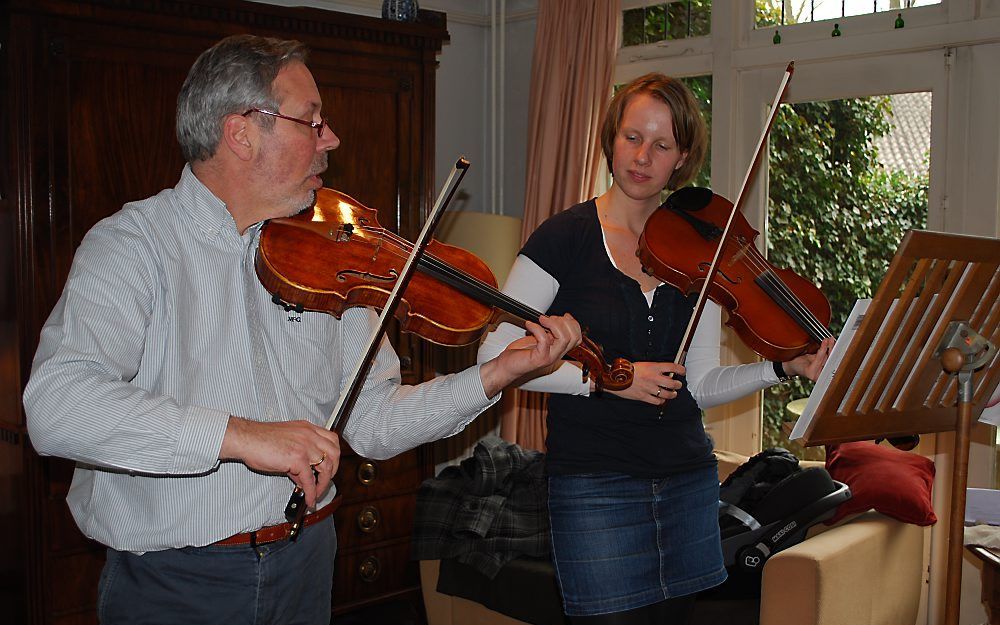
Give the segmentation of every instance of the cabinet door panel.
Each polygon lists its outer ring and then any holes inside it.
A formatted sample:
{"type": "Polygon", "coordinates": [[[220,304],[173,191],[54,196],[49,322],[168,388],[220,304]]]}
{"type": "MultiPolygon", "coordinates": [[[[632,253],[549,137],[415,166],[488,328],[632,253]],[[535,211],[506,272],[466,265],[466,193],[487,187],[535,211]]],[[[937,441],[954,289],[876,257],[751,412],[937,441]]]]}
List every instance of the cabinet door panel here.
{"type": "Polygon", "coordinates": [[[32,114],[37,115],[35,143],[38,164],[33,201],[34,274],[38,277],[35,321],[43,321],[59,296],[77,246],[94,223],[120,209],[124,203],[147,197],[177,182],[183,162],[174,136],[176,97],[196,50],[192,49],[186,54],[162,52],[161,39],[128,29],[83,31],[70,22],[53,21],[38,34],[45,61],[40,67],[33,100],[41,104],[32,114]]]}

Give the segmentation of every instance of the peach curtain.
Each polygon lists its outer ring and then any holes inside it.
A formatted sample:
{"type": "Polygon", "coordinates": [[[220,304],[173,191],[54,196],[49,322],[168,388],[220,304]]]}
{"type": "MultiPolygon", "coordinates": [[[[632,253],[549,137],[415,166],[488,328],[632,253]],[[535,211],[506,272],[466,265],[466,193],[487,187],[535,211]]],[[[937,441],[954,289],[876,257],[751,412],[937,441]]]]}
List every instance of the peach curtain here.
{"type": "MultiPolygon", "coordinates": [[[[539,0],[530,97],[526,189],[522,236],[522,242],[548,217],[574,204],[593,197],[602,155],[599,143],[600,123],[610,95],[621,28],[621,0],[539,0]]],[[[515,400],[503,408],[501,436],[528,449],[545,450],[545,394],[517,391],[515,400]]]]}

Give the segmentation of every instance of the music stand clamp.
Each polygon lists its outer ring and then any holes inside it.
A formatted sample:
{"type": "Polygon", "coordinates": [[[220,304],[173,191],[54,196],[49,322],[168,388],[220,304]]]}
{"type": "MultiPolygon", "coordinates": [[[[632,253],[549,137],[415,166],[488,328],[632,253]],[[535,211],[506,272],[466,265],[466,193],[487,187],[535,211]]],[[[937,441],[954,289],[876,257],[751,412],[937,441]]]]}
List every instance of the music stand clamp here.
{"type": "Polygon", "coordinates": [[[949,324],[935,355],[941,362],[943,368],[949,375],[957,375],[958,387],[958,415],[956,423],[956,437],[965,444],[956,444],[955,470],[952,477],[952,503],[950,513],[945,615],[947,625],[957,625],[960,611],[962,551],[966,498],[967,472],[973,408],[973,391],[972,374],[992,360],[996,353],[996,345],[971,328],[967,321],[954,321],[949,324]]]}

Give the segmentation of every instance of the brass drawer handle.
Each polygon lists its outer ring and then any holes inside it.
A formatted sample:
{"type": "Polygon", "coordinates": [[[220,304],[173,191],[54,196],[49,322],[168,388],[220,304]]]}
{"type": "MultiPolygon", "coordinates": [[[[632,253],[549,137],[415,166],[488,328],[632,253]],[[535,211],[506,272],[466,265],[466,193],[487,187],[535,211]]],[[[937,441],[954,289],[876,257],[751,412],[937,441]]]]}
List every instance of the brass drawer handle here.
{"type": "Polygon", "coordinates": [[[377,477],[377,467],[374,462],[373,462],[367,460],[359,464],[357,471],[357,477],[360,483],[364,485],[369,485],[374,482],[377,477]]]}
{"type": "Polygon", "coordinates": [[[357,523],[359,528],[362,532],[369,533],[374,531],[380,523],[380,516],[378,510],[372,506],[365,506],[359,513],[357,517],[357,523]]]}
{"type": "Polygon", "coordinates": [[[362,580],[366,582],[374,582],[379,576],[381,568],[378,558],[374,556],[368,556],[363,560],[359,566],[359,573],[362,580]]]}

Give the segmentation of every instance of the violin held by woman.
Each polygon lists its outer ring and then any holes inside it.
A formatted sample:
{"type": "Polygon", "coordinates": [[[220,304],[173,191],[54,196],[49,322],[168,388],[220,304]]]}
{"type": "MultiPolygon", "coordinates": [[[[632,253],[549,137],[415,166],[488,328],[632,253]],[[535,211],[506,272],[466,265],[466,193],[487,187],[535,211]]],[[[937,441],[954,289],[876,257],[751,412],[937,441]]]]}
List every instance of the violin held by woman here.
{"type": "Polygon", "coordinates": [[[706,188],[686,187],[671,194],[665,203],[648,218],[639,239],[637,254],[644,271],[686,293],[697,293],[704,285],[713,256],[720,244],[719,267],[707,291],[708,296],[728,312],[728,323],[747,346],[766,359],[779,362],[789,360],[806,353],[815,353],[823,341],[833,337],[828,328],[832,312],[829,303],[818,287],[790,270],[775,267],[761,255],[754,243],[758,235],[740,211],[733,214],[734,204],[706,188]],[[732,226],[723,244],[723,229],[729,216],[733,215],[732,226]]]}

